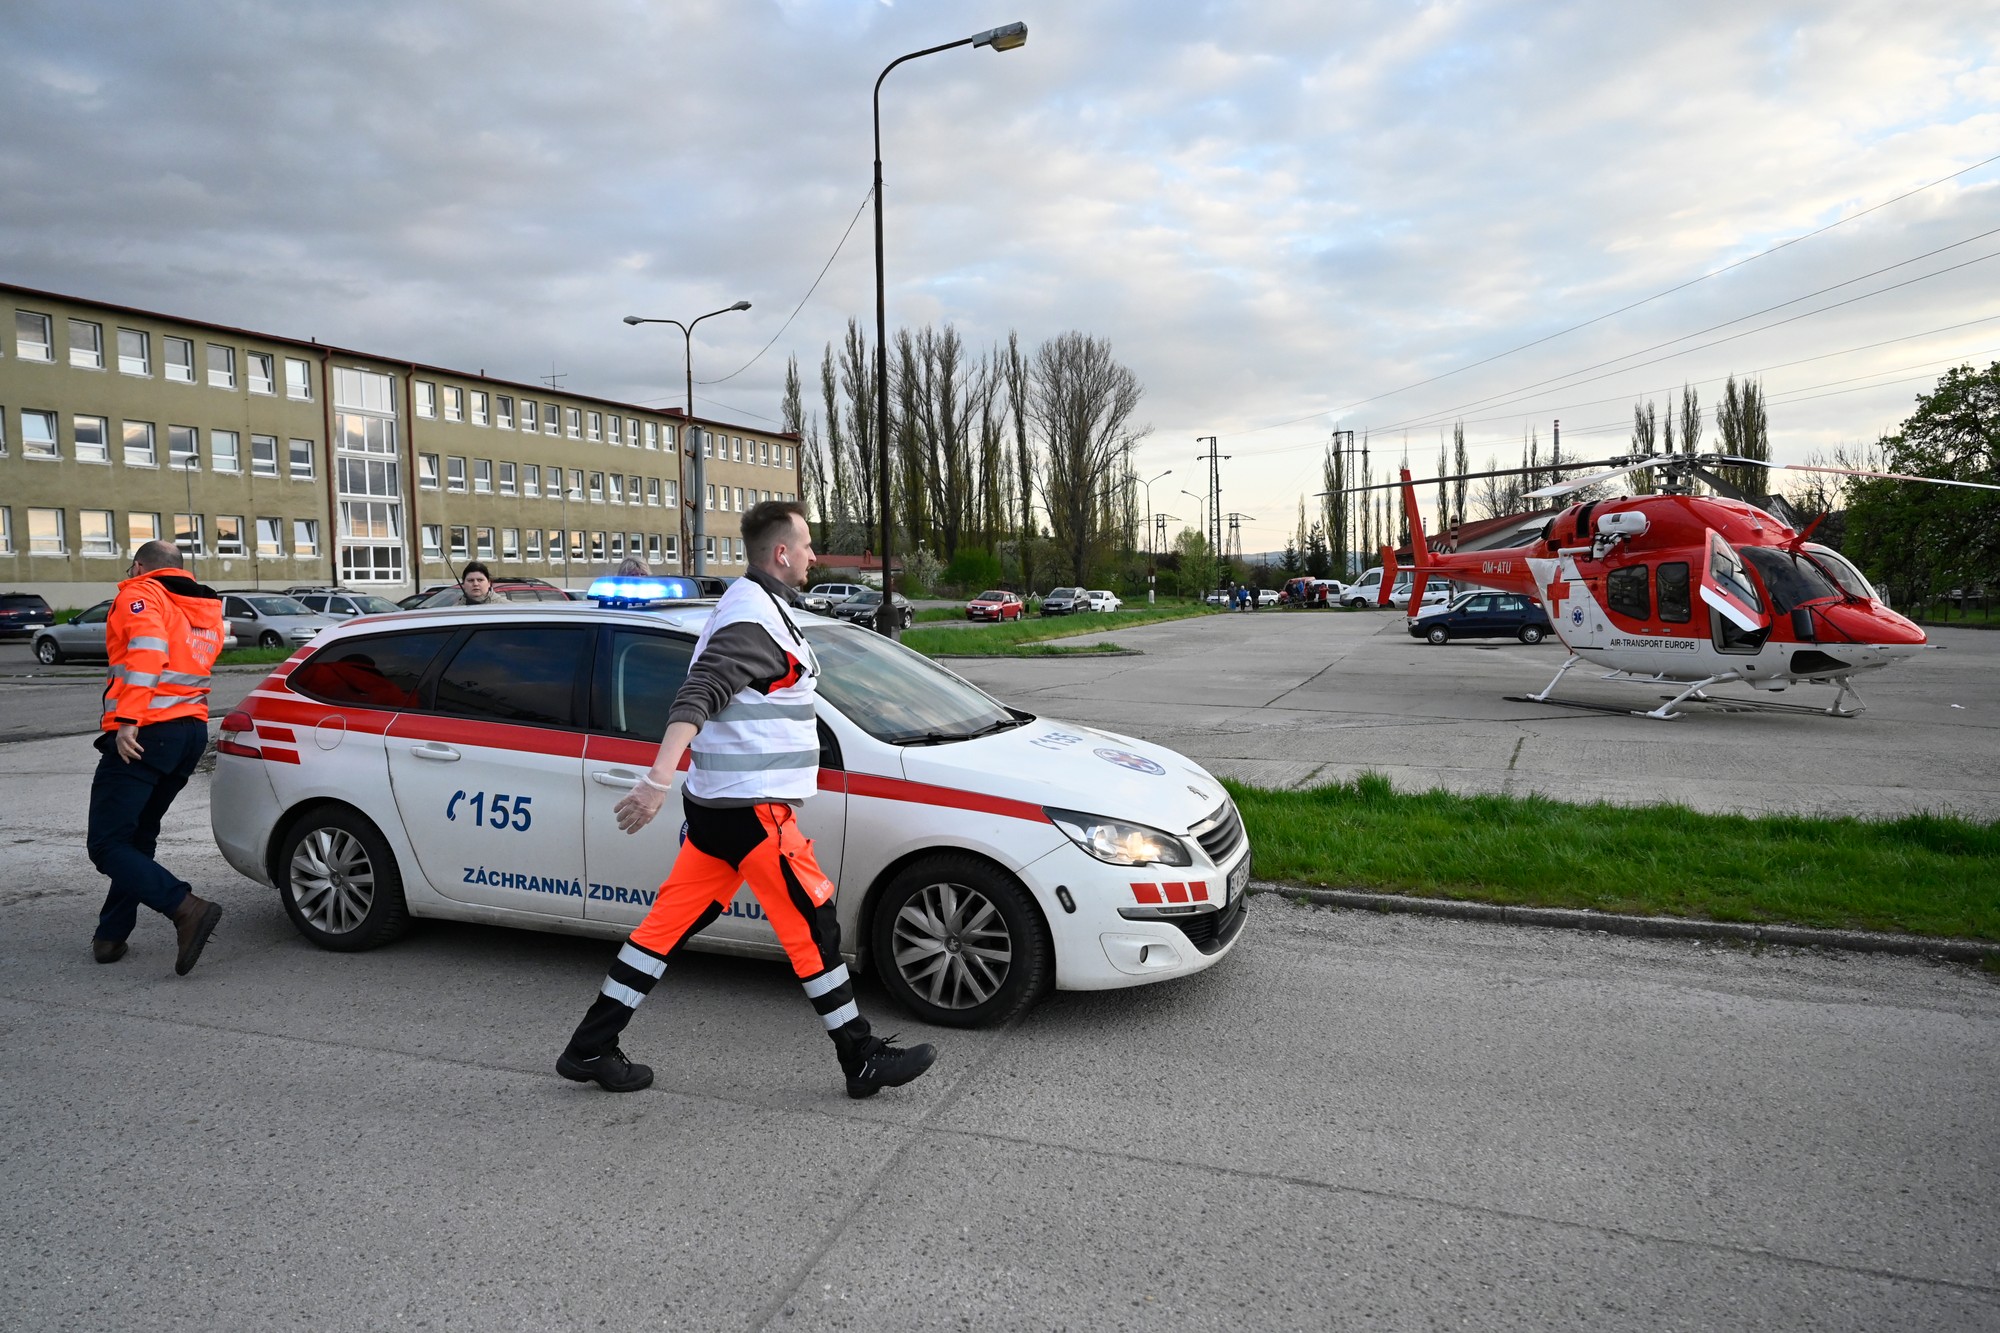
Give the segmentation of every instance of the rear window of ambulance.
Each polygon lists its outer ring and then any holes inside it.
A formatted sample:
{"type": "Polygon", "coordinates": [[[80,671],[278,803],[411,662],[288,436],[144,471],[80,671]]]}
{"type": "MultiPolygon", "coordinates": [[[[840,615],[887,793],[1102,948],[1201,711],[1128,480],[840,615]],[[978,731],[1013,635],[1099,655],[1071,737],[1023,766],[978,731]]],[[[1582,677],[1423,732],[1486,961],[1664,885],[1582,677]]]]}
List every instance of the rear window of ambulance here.
{"type": "Polygon", "coordinates": [[[404,709],[419,707],[419,686],[432,661],[454,635],[449,629],[347,639],[327,646],[290,674],[287,682],[292,689],[324,702],[367,707],[404,709]]]}

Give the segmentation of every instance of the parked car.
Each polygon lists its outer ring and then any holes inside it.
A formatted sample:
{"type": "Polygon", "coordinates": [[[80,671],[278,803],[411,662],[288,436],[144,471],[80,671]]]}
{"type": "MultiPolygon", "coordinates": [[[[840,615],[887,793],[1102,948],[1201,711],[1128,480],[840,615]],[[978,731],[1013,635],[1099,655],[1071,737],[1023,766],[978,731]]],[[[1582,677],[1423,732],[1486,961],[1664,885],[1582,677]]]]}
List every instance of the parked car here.
{"type": "Polygon", "coordinates": [[[1261,607],[1278,605],[1280,599],[1278,589],[1257,589],[1256,593],[1257,605],[1261,607]]]}
{"type": "Polygon", "coordinates": [[[868,590],[864,585],[856,583],[821,583],[813,585],[802,595],[803,607],[818,614],[830,614],[834,607],[868,590]]]}
{"type": "Polygon", "coordinates": [[[1041,601],[1040,614],[1044,616],[1071,614],[1091,610],[1088,591],[1079,587],[1056,587],[1041,601]]]}
{"type": "MultiPolygon", "coordinates": [[[[81,611],[69,622],[45,626],[37,631],[32,642],[32,650],[38,661],[46,665],[57,665],[74,658],[106,659],[107,655],[106,641],[108,614],[113,602],[108,599],[81,611]]],[[[237,647],[240,641],[225,627],[224,650],[237,647]]]]}
{"type": "Polygon", "coordinates": [[[1227,606],[1231,605],[1233,593],[1231,589],[1221,588],[1212,590],[1205,594],[1203,598],[1204,603],[1213,606],[1227,606]]]}
{"type": "Polygon", "coordinates": [[[231,632],[240,642],[265,648],[296,647],[308,642],[321,631],[339,622],[336,618],[312,611],[296,599],[280,593],[238,589],[221,591],[224,618],[231,632]]]}
{"type": "Polygon", "coordinates": [[[1122,600],[1109,590],[1087,590],[1085,594],[1090,611],[1101,612],[1114,612],[1122,608],[1122,600]]]}
{"type": "Polygon", "coordinates": [[[1018,594],[1003,590],[987,590],[967,603],[966,612],[970,620],[1003,622],[1010,619],[1017,620],[1024,614],[1025,606],[1018,594]]]}
{"type": "Polygon", "coordinates": [[[377,595],[346,590],[325,590],[293,594],[308,610],[343,621],[357,616],[388,613],[401,609],[397,604],[377,595]]]}
{"type": "Polygon", "coordinates": [[[1309,575],[1296,577],[1286,582],[1280,600],[1285,604],[1304,607],[1326,607],[1337,603],[1345,588],[1338,580],[1317,578],[1309,575]]]}
{"type": "Polygon", "coordinates": [[[396,604],[400,609],[414,609],[424,606],[429,599],[441,592],[457,588],[457,584],[442,584],[430,586],[398,600],[396,604]]]}
{"type": "Polygon", "coordinates": [[[47,601],[39,595],[27,593],[0,593],[0,637],[25,636],[31,639],[41,628],[55,624],[55,615],[47,601]]]}
{"type": "MultiPolygon", "coordinates": [[[[555,602],[574,600],[567,591],[542,579],[528,576],[505,576],[492,580],[492,594],[495,601],[520,602],[536,601],[555,602]]],[[[438,586],[415,604],[417,609],[464,605],[459,583],[438,586]]]]}
{"type": "MultiPolygon", "coordinates": [[[[1365,571],[1361,577],[1338,594],[1338,599],[1344,607],[1373,608],[1379,605],[1379,595],[1383,573],[1382,568],[1378,566],[1365,571]]],[[[1445,578],[1434,578],[1427,581],[1423,607],[1447,605],[1459,592],[1445,578]]],[[[1413,573],[1406,569],[1399,570],[1390,593],[1389,606],[1407,609],[1414,583],[1413,573]]]]}
{"type": "MultiPolygon", "coordinates": [[[[878,590],[867,589],[860,594],[836,606],[832,613],[834,618],[872,626],[883,596],[878,590]]],[[[914,622],[914,607],[898,592],[893,603],[898,619],[899,628],[908,630],[914,622]]]]}
{"type": "Polygon", "coordinates": [[[1548,616],[1538,604],[1522,594],[1486,591],[1462,594],[1443,607],[1423,609],[1409,624],[1409,634],[1440,645],[1457,638],[1494,637],[1517,637],[1524,643],[1536,644],[1553,631],[1548,616]]]}

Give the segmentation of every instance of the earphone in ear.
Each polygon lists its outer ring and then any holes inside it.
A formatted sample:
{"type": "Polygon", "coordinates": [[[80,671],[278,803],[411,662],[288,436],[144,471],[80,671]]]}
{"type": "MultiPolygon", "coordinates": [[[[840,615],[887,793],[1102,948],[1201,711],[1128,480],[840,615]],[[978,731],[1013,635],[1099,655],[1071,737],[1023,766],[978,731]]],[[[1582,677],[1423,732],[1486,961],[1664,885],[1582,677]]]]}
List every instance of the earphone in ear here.
{"type": "Polygon", "coordinates": [[[791,566],[788,557],[780,555],[779,562],[783,568],[789,570],[791,566]]]}

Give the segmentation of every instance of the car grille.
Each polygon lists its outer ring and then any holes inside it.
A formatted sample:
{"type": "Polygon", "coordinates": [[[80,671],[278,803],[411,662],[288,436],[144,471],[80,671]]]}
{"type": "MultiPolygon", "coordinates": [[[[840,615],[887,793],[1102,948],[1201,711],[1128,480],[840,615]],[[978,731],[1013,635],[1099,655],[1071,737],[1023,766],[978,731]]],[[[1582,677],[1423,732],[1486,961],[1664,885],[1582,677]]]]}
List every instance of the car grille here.
{"type": "Polygon", "coordinates": [[[1219,867],[1225,865],[1244,842],[1245,831],[1238,813],[1232,802],[1225,800],[1223,804],[1200,823],[1195,825],[1191,832],[1213,864],[1219,867]]]}
{"type": "Polygon", "coordinates": [[[1228,906],[1218,911],[1205,913],[1194,916],[1168,918],[1169,922],[1181,931],[1195,948],[1203,954],[1212,954],[1228,945],[1241,928],[1246,917],[1248,892],[1237,894],[1228,906]]]}

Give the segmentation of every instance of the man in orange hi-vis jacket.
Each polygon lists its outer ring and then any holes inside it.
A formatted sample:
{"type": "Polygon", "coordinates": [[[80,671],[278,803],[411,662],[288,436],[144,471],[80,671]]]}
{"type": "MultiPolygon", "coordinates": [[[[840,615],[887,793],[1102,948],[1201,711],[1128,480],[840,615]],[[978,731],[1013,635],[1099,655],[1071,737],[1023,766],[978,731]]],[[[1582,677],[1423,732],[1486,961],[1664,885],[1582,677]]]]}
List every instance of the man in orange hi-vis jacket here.
{"type": "Polygon", "coordinates": [[[92,943],[97,963],[114,963],[125,955],[141,902],[170,918],[177,933],[176,975],[184,975],[195,965],[221,914],[221,906],[193,895],[190,886],[152,859],[162,819],[206,751],[210,674],[225,637],[221,597],[183,573],[180,553],[172,544],[155,540],[141,545],[118,591],[106,624],[109,673],[97,746],[101,756],[91,789],[87,845],[93,864],[112,880],[92,943]]]}

